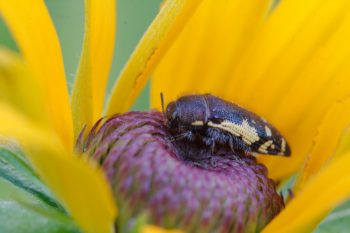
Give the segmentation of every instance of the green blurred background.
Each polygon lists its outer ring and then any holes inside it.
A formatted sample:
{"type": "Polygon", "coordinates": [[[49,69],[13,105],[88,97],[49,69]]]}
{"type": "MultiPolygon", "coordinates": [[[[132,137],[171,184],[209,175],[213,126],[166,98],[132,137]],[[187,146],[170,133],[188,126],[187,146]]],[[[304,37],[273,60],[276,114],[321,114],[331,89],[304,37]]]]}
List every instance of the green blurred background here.
{"type": "MultiPolygon", "coordinates": [[[[116,43],[113,63],[108,88],[108,92],[112,87],[114,82],[123,66],[142,35],[155,16],[159,9],[161,0],[118,0],[117,15],[117,30],[116,43]]],[[[67,79],[68,87],[71,88],[73,84],[73,80],[77,67],[79,61],[83,38],[84,20],[84,0],[45,0],[51,16],[55,25],[61,44],[67,79]]],[[[0,19],[0,45],[8,47],[17,50],[15,43],[12,38],[4,23],[0,19]]],[[[139,110],[144,110],[149,109],[149,84],[144,91],[132,109],[139,110]]]]}
{"type": "MultiPolygon", "coordinates": [[[[110,90],[120,71],[125,63],[142,35],[155,16],[159,9],[161,0],[118,0],[117,15],[117,33],[114,57],[108,88],[110,90]]],[[[73,79],[75,75],[81,52],[83,38],[84,20],[84,0],[45,0],[46,3],[56,28],[61,44],[64,61],[68,87],[71,88],[73,84],[73,79]]],[[[21,190],[0,179],[0,199],[24,199],[29,198],[21,190]]],[[[17,47],[4,23],[0,18],[0,45],[18,51],[17,47]]],[[[149,109],[149,84],[147,86],[133,108],[137,110],[144,110],[149,109]]]]}

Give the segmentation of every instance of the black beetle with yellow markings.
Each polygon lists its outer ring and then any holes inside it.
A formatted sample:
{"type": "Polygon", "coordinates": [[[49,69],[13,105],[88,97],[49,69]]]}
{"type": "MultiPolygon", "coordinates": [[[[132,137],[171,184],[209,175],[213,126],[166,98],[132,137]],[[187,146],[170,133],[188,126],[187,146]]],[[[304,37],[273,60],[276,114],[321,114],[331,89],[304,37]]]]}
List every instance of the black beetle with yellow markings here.
{"type": "MultiPolygon", "coordinates": [[[[291,152],[290,148],[285,138],[280,134],[278,130],[261,117],[239,106],[209,94],[191,95],[183,96],[175,101],[169,103],[164,114],[167,119],[167,124],[170,129],[176,130],[179,134],[173,138],[184,138],[188,140],[192,140],[199,138],[214,150],[216,144],[228,145],[233,150],[240,150],[264,154],[289,156],[291,152]]],[[[162,100],[163,103],[163,96],[161,96],[162,100]]]]}

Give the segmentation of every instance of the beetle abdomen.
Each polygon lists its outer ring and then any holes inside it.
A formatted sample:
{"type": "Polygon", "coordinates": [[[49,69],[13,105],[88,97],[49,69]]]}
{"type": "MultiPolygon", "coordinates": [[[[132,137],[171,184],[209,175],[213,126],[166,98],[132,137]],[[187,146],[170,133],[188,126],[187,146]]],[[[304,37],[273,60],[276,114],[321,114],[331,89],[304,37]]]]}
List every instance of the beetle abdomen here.
{"type": "Polygon", "coordinates": [[[283,155],[287,156],[290,155],[290,149],[284,137],[274,127],[261,117],[239,106],[209,94],[204,94],[210,111],[210,115],[208,121],[208,127],[217,128],[229,133],[233,136],[238,137],[248,146],[251,151],[264,154],[279,155],[283,155]]]}

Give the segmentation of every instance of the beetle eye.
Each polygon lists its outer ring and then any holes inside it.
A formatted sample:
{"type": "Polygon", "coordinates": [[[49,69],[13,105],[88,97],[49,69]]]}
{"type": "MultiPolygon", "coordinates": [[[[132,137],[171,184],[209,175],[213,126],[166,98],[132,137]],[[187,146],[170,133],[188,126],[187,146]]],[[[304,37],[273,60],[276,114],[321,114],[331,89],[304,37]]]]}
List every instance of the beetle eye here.
{"type": "Polygon", "coordinates": [[[169,103],[166,109],[166,114],[168,119],[170,120],[175,119],[177,115],[176,112],[176,106],[174,102],[170,102],[172,103],[169,103]]]}
{"type": "Polygon", "coordinates": [[[171,116],[171,120],[173,120],[173,121],[178,119],[179,118],[177,112],[175,112],[177,111],[173,112],[171,116]]]}

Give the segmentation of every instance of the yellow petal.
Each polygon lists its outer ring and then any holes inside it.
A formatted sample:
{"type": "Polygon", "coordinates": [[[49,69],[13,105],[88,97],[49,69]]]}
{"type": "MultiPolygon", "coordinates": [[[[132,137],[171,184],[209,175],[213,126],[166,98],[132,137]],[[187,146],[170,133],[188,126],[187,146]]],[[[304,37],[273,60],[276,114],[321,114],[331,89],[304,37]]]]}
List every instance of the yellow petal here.
{"type": "Polygon", "coordinates": [[[221,96],[227,87],[226,84],[229,80],[228,74],[236,65],[241,58],[267,14],[270,2],[269,0],[252,0],[242,1],[238,0],[222,1],[218,1],[204,0],[179,37],[157,67],[152,80],[152,94],[151,103],[153,107],[160,107],[159,93],[163,92],[167,102],[187,93],[208,92],[221,96]]]}
{"type": "MultiPolygon", "coordinates": [[[[278,179],[287,176],[298,169],[304,161],[306,154],[311,150],[313,139],[328,110],[335,101],[343,99],[350,91],[350,81],[347,77],[349,71],[350,41],[350,15],[350,2],[345,0],[326,1],[312,0],[308,1],[300,0],[286,0],[281,2],[277,9],[266,18],[258,32],[254,30],[247,35],[247,43],[242,42],[244,49],[233,51],[224,43],[226,39],[225,35],[235,31],[234,27],[223,30],[218,26],[208,26],[199,37],[193,27],[209,22],[203,17],[196,22],[181,45],[174,44],[174,53],[169,53],[157,69],[152,90],[152,105],[159,103],[159,91],[164,92],[166,99],[170,100],[185,93],[192,92],[202,93],[209,92],[239,104],[262,116],[278,128],[291,144],[292,150],[292,158],[286,158],[266,156],[261,159],[268,167],[272,177],[278,179]],[[202,43],[201,49],[197,48],[197,43],[202,43]],[[175,50],[185,51],[178,55],[175,50]],[[206,33],[212,28],[211,33],[206,33]]],[[[208,3],[206,16],[213,14],[212,9],[208,3]]],[[[264,15],[260,13],[260,18],[254,19],[260,23],[264,15]]],[[[231,15],[231,20],[242,20],[231,15]]],[[[225,16],[219,16],[217,21],[225,19],[225,16]]],[[[255,12],[250,17],[257,17],[255,12]]],[[[266,12],[266,6],[264,10],[260,12],[266,12]]],[[[256,3],[261,1],[252,1],[256,3]]]]}
{"type": "Polygon", "coordinates": [[[349,126],[348,126],[344,129],[342,137],[341,138],[340,142],[338,144],[336,152],[334,157],[339,157],[343,155],[348,151],[350,151],[350,135],[349,126]]]}
{"type": "Polygon", "coordinates": [[[165,1],[159,13],[142,38],[122,72],[113,89],[107,108],[107,114],[111,114],[128,110],[146,83],[150,73],[153,69],[155,65],[162,57],[181,31],[186,23],[202,0],[175,0],[171,1],[165,1]]]}
{"type": "Polygon", "coordinates": [[[336,103],[330,110],[327,114],[322,124],[318,130],[318,134],[314,142],[314,146],[310,154],[307,158],[305,162],[304,168],[298,178],[296,185],[294,185],[294,191],[297,192],[303,188],[309,180],[319,172],[321,168],[327,165],[327,164],[336,154],[337,149],[347,129],[350,124],[350,100],[349,98],[344,101],[336,103]]]}
{"type": "Polygon", "coordinates": [[[61,139],[68,148],[72,148],[73,144],[73,135],[71,113],[68,94],[65,77],[61,51],[58,38],[55,29],[43,0],[34,0],[30,1],[24,0],[12,1],[4,0],[0,0],[0,14],[7,24],[33,74],[44,87],[44,93],[47,107],[49,110],[48,114],[52,120],[54,126],[61,139]]]}
{"type": "MultiPolygon", "coordinates": [[[[265,158],[262,160],[268,167],[271,174],[274,178],[279,178],[287,176],[299,168],[304,161],[306,155],[311,151],[314,137],[317,135],[317,130],[323,121],[329,109],[333,103],[342,99],[350,93],[350,80],[348,79],[350,72],[349,63],[350,45],[346,42],[350,40],[350,9],[349,2],[331,1],[323,5],[315,15],[326,16],[330,13],[337,21],[327,20],[324,22],[333,22],[329,26],[321,25],[324,31],[321,35],[316,37],[317,41],[312,42],[318,46],[315,47],[304,44],[306,35],[299,31],[298,39],[298,43],[292,43],[289,47],[288,51],[295,51],[303,45],[305,50],[301,52],[304,57],[295,68],[294,72],[286,72],[288,66],[280,64],[275,64],[278,69],[274,73],[270,73],[271,77],[275,77],[275,81],[265,82],[260,86],[268,93],[275,92],[275,98],[264,95],[260,95],[264,110],[261,106],[257,106],[257,111],[266,112],[262,113],[268,119],[272,121],[285,135],[291,144],[293,152],[292,157],[288,159],[278,158],[265,158]],[[277,78],[281,81],[280,85],[274,86],[277,78]],[[337,11],[332,12],[332,7],[337,6],[337,11]]],[[[312,24],[304,29],[306,34],[316,29],[321,18],[317,17],[309,22],[315,21],[316,25],[312,24]]],[[[285,58],[280,58],[281,61],[285,60],[291,63],[300,54],[285,54],[285,58]]],[[[250,101],[254,102],[256,98],[252,97],[250,101]]]]}
{"type": "Polygon", "coordinates": [[[21,115],[6,104],[0,103],[0,135],[17,139],[26,151],[29,159],[42,179],[62,202],[84,232],[95,233],[95,232],[108,233],[113,231],[113,227],[116,214],[116,210],[110,189],[102,171],[82,157],[74,156],[66,151],[59,140],[53,132],[41,128],[21,115]]]}
{"type": "Polygon", "coordinates": [[[101,116],[105,95],[106,86],[113,57],[116,25],[116,12],[115,0],[85,0],[85,36],[82,54],[78,71],[73,88],[72,97],[72,106],[74,126],[75,138],[77,137],[82,129],[85,125],[90,126],[100,118],[101,116]]]}
{"type": "Polygon", "coordinates": [[[279,214],[264,230],[263,233],[276,232],[286,233],[288,232],[292,233],[297,232],[311,232],[327,214],[330,211],[337,205],[349,198],[350,194],[350,175],[349,171],[350,157],[350,152],[335,161],[306,186],[304,190],[298,195],[287,205],[286,209],[279,214]]]}
{"type": "Polygon", "coordinates": [[[23,60],[8,50],[0,47],[0,99],[5,102],[7,102],[16,107],[16,109],[37,122],[44,123],[48,124],[48,118],[47,111],[43,110],[46,108],[42,93],[42,89],[36,79],[33,78],[23,60]]]}
{"type": "Polygon", "coordinates": [[[151,225],[147,225],[142,228],[141,233],[182,233],[182,231],[176,230],[166,230],[162,228],[155,226],[151,225]]]}

